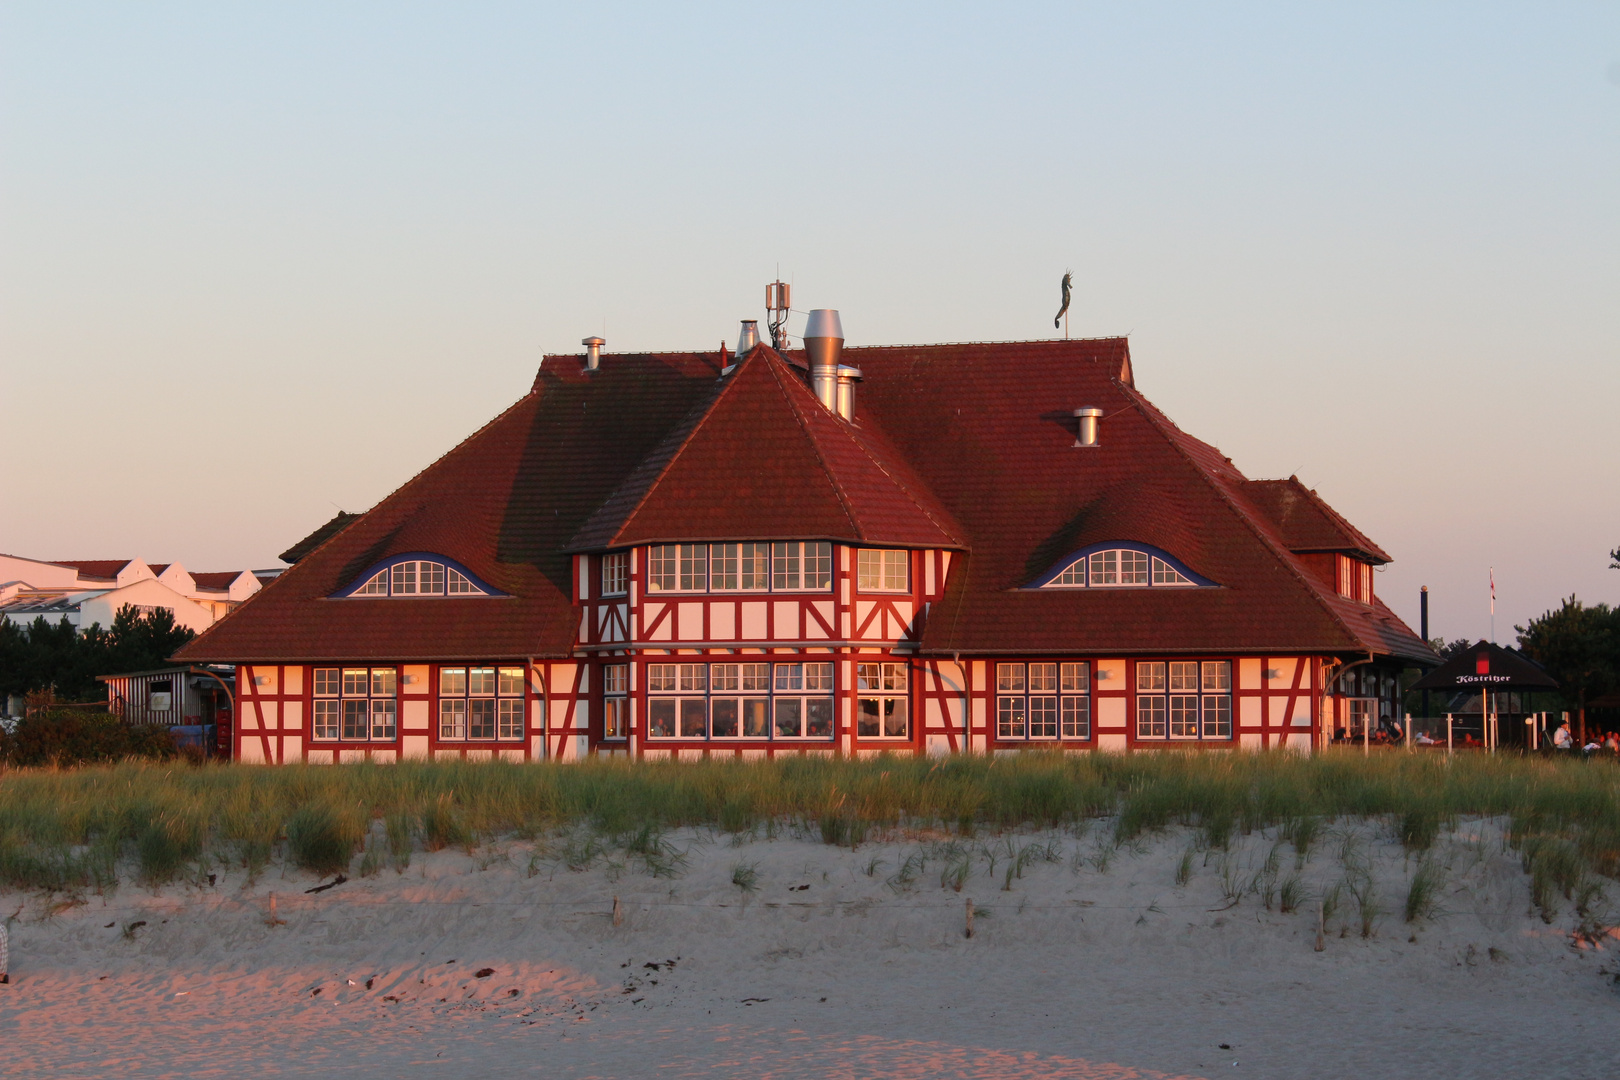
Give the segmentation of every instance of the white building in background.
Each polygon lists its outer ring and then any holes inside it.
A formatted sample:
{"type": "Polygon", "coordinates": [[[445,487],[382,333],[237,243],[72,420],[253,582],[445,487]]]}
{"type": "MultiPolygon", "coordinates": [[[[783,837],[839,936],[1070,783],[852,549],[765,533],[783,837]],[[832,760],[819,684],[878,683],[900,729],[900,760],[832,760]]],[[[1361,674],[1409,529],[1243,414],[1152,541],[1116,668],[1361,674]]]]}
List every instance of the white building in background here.
{"type": "Polygon", "coordinates": [[[142,613],[162,608],[173,613],[176,624],[201,633],[261,589],[261,579],[248,571],[192,573],[178,563],[150,565],[139,559],[41,561],[0,553],[0,619],[27,626],[42,615],[53,625],[65,619],[81,632],[96,623],[108,629],[121,608],[127,605],[142,613]]]}

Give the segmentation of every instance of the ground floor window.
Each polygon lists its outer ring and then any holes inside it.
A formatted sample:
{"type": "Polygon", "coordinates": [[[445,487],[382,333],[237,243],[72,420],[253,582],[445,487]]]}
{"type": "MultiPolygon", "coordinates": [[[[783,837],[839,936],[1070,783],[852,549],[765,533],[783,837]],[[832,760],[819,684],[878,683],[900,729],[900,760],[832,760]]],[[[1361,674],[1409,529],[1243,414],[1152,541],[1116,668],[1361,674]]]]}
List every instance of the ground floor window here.
{"type": "Polygon", "coordinates": [[[394,741],[397,733],[397,681],[396,668],[315,668],[313,674],[313,702],[312,735],[316,741],[394,741]]]}
{"type": "Polygon", "coordinates": [[[715,739],[831,739],[834,732],[833,666],[831,662],[770,663],[766,662],[647,664],[647,733],[650,738],[715,739]]]}
{"type": "Polygon", "coordinates": [[[1201,740],[1231,740],[1231,665],[1229,661],[1168,661],[1136,663],[1136,730],[1138,739],[1201,740]]]}
{"type": "Polygon", "coordinates": [[[525,668],[490,666],[442,667],[439,673],[439,737],[441,741],[475,741],[522,740],[525,729],[525,668]]]}
{"type": "Polygon", "coordinates": [[[857,663],[857,701],[856,734],[862,738],[885,738],[904,739],[910,736],[909,724],[908,667],[903,663],[857,663]]]}
{"type": "Polygon", "coordinates": [[[996,667],[996,737],[1003,741],[1073,739],[1091,739],[1090,665],[1086,662],[1040,662],[1036,663],[998,663],[996,667]]]}
{"type": "Polygon", "coordinates": [[[603,738],[608,739],[623,739],[629,736],[628,664],[608,664],[603,667],[604,711],[603,738]]]}

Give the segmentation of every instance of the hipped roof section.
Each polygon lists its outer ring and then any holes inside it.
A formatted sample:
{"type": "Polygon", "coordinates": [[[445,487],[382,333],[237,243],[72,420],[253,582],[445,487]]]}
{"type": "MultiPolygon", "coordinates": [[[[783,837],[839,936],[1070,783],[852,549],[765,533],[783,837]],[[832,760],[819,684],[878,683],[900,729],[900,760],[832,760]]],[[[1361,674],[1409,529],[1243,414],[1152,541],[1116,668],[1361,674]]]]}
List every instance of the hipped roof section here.
{"type": "Polygon", "coordinates": [[[712,394],[721,365],[712,353],[620,356],[588,375],[579,357],[546,357],[529,394],[355,521],[332,536],[267,585],[242,610],[219,622],[177,653],[177,659],[250,662],[384,659],[417,662],[456,658],[560,657],[570,654],[578,622],[571,605],[572,565],[565,545],[597,507],[695,406],[712,394]],[[386,556],[411,551],[439,552],[456,559],[511,598],[325,599],[386,556]]]}
{"type": "Polygon", "coordinates": [[[1183,433],[1135,390],[1124,339],[845,349],[845,362],[864,370],[854,424],[820,406],[795,362],[762,345],[722,376],[723,356],[692,354],[608,355],[588,374],[579,356],[547,356],[528,395],[361,517],[335,533],[177,655],[187,661],[279,662],[560,657],[571,654],[578,629],[570,553],[666,541],[817,539],[886,546],[955,548],[946,594],[925,617],[923,652],[1015,655],[1381,653],[1434,662],[1433,653],[1382,604],[1356,605],[1309,572],[1293,547],[1324,528],[1350,529],[1313,496],[1289,495],[1309,512],[1277,513],[1273,488],[1256,488],[1215,449],[1183,433]],[[1090,544],[1138,542],[1168,551],[1218,587],[1042,590],[1025,587],[1054,564],[1090,544]],[[460,562],[511,598],[326,599],[381,558],[412,551],[438,552],[460,562]],[[1102,407],[1100,446],[1075,447],[1074,408],[1102,407]]]}
{"type": "Polygon", "coordinates": [[[759,345],[724,378],[713,397],[678,426],[605,502],[568,545],[572,550],[596,550],[670,541],[821,539],[889,547],[960,548],[967,546],[960,525],[891,447],[873,421],[859,415],[852,425],[820,405],[799,373],[768,346],[759,345]]]}

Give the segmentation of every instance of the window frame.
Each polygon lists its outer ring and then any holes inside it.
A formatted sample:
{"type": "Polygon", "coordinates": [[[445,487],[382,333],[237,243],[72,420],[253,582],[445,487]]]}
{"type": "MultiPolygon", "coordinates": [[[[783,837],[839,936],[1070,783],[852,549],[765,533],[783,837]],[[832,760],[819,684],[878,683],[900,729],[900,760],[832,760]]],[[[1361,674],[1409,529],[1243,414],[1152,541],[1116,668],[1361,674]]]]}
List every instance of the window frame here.
{"type": "Polygon", "coordinates": [[[1061,564],[1025,588],[1058,590],[1075,589],[1205,588],[1218,587],[1216,583],[1198,575],[1168,553],[1149,545],[1120,541],[1112,541],[1091,546],[1069,555],[1061,564]]]}
{"type": "Polygon", "coordinates": [[[994,668],[995,738],[997,742],[1051,744],[1092,742],[1095,737],[1092,660],[997,661],[994,668]],[[1039,734],[1036,728],[1037,716],[1044,718],[1039,734]],[[1084,734],[1076,733],[1083,726],[1084,734]]]}
{"type": "Polygon", "coordinates": [[[630,683],[628,663],[608,663],[601,666],[601,678],[604,705],[603,732],[604,741],[628,741],[630,730],[630,683]]]}
{"type": "Polygon", "coordinates": [[[856,549],[856,591],[865,594],[909,594],[912,590],[911,553],[910,549],[884,549],[863,547],[856,549]],[[897,576],[900,584],[892,584],[897,576]]]}
{"type": "Polygon", "coordinates": [[[855,737],[860,740],[898,743],[912,739],[910,699],[910,665],[903,661],[856,661],[855,698],[855,737]],[[903,731],[890,731],[890,718],[897,710],[902,720],[903,731]],[[867,712],[869,704],[873,706],[873,713],[878,731],[863,730],[868,723],[867,712]],[[877,686],[864,685],[875,681],[877,686]]]}
{"type": "Polygon", "coordinates": [[[399,736],[399,670],[397,666],[351,665],[311,667],[311,744],[365,745],[396,744],[399,736]],[[365,705],[355,715],[363,717],[364,735],[352,735],[350,702],[365,705]],[[365,681],[357,685],[350,679],[362,675],[365,681]],[[379,717],[389,717],[385,722],[379,723],[379,717]]]}
{"type": "Polygon", "coordinates": [[[630,552],[611,552],[603,554],[600,558],[599,577],[600,595],[604,598],[626,596],[629,590],[630,570],[630,552]]]}
{"type": "MultiPolygon", "coordinates": [[[[437,666],[431,675],[434,681],[431,692],[434,741],[439,744],[458,745],[522,745],[534,729],[538,716],[531,718],[530,695],[530,673],[525,663],[481,660],[437,666]],[[446,681],[458,677],[460,690],[448,688],[446,681]],[[483,734],[486,722],[489,734],[483,734]],[[460,710],[450,706],[460,703],[460,710]]],[[[537,714],[541,711],[538,706],[531,711],[537,714]]]]}
{"type": "Polygon", "coordinates": [[[432,599],[495,598],[508,596],[447,557],[431,552],[414,552],[390,557],[370,567],[346,587],[330,595],[328,599],[432,599]]]}
{"type": "Polygon", "coordinates": [[[1233,673],[1236,661],[1225,658],[1182,658],[1133,662],[1132,685],[1133,740],[1156,743],[1234,743],[1236,734],[1233,723],[1233,673]]]}
{"type": "Polygon", "coordinates": [[[649,661],[646,666],[647,717],[644,736],[650,743],[681,742],[732,743],[746,741],[767,741],[798,745],[833,743],[837,733],[836,665],[832,660],[803,660],[781,661],[761,656],[740,656],[735,659],[687,661],[649,661]],[[797,734],[783,731],[778,706],[791,704],[796,718],[797,734]],[[810,733],[813,714],[824,711],[825,734],[810,733]],[[687,724],[695,718],[701,701],[703,733],[694,733],[687,724]],[[717,729],[717,707],[726,723],[724,729],[717,729]]]}
{"type": "Polygon", "coordinates": [[[836,577],[832,542],[828,541],[721,541],[692,544],[659,544],[646,546],[645,595],[702,595],[750,593],[830,593],[836,577]],[[805,586],[807,574],[820,583],[805,586]]]}

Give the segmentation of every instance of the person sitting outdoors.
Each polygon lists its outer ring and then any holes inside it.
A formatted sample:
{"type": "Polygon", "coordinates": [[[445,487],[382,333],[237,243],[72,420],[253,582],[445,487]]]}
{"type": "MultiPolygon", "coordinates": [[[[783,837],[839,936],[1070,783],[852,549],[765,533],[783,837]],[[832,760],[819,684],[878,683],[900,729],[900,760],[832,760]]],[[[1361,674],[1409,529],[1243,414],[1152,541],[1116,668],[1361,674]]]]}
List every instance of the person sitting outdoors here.
{"type": "Polygon", "coordinates": [[[1620,754],[1620,733],[1611,731],[1607,733],[1603,740],[1603,747],[1605,751],[1620,754]]]}
{"type": "Polygon", "coordinates": [[[1553,745],[1556,750],[1573,750],[1574,743],[1567,719],[1561,723],[1554,733],[1553,745]]]}
{"type": "Polygon", "coordinates": [[[1437,740],[1431,737],[1427,732],[1419,731],[1414,738],[1414,742],[1418,745],[1429,746],[1438,745],[1437,740]]]}

